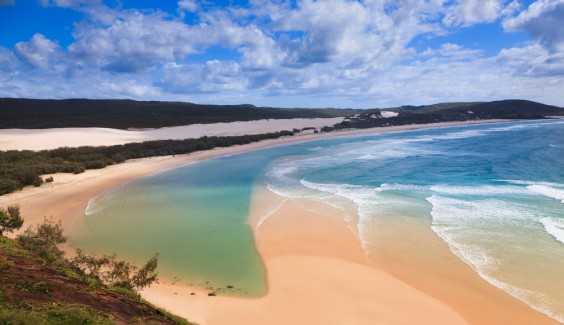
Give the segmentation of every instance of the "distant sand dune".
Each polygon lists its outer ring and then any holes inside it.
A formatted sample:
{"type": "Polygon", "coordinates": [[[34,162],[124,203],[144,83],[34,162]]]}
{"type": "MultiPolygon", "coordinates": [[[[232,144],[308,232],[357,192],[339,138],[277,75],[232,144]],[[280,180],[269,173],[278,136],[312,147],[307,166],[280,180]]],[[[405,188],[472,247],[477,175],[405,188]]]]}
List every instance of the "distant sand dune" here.
{"type": "Polygon", "coordinates": [[[324,126],[331,126],[344,120],[340,118],[293,119],[274,119],[239,122],[204,124],[192,124],[192,125],[142,130],[124,130],[104,128],[65,128],[43,129],[0,129],[0,150],[33,150],[54,149],[60,147],[99,146],[106,146],[145,141],[157,140],[197,138],[204,136],[229,136],[251,134],[257,134],[304,128],[305,127],[313,127],[320,128],[324,126]]]}

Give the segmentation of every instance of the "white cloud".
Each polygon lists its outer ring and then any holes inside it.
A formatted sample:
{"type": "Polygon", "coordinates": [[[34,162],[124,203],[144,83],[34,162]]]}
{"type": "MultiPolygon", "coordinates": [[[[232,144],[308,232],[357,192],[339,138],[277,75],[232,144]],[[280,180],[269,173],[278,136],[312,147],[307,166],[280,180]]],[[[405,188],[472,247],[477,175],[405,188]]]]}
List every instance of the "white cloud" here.
{"type": "Polygon", "coordinates": [[[534,39],[539,41],[544,46],[553,52],[560,51],[564,51],[564,0],[539,0],[530,5],[526,10],[522,12],[516,17],[506,19],[503,23],[503,27],[508,31],[513,31],[520,30],[528,32],[534,39]]]}
{"type": "Polygon", "coordinates": [[[39,4],[44,7],[51,6],[67,8],[76,8],[85,5],[98,5],[102,4],[101,0],[38,0],[39,4]]]}
{"type": "Polygon", "coordinates": [[[18,60],[14,53],[7,48],[0,46],[0,71],[7,72],[11,72],[15,71],[18,65],[18,60]]]}
{"type": "Polygon", "coordinates": [[[61,55],[61,48],[57,43],[50,40],[41,34],[35,34],[29,42],[19,42],[14,47],[14,52],[19,59],[35,68],[46,69],[50,67],[61,55]]]}
{"type": "Polygon", "coordinates": [[[213,103],[251,102],[259,105],[280,106],[338,106],[375,107],[467,100],[485,100],[515,97],[534,99],[554,103],[563,103],[564,58],[559,47],[562,28],[550,19],[559,17],[559,6],[564,0],[540,1],[520,14],[517,1],[489,0],[480,1],[414,0],[397,1],[377,0],[354,1],[340,0],[290,2],[273,0],[267,1],[251,0],[249,7],[219,8],[204,1],[181,0],[177,2],[177,12],[172,15],[156,10],[151,11],[108,7],[98,0],[42,0],[44,5],[70,8],[85,13],[85,19],[74,26],[74,42],[65,48],[39,34],[27,42],[18,43],[11,52],[0,47],[0,96],[55,97],[126,97],[140,99],[184,100],[213,103]],[[485,49],[477,49],[468,44],[440,43],[418,54],[410,44],[415,40],[453,33],[474,24],[496,21],[503,16],[506,31],[525,30],[538,40],[503,50],[498,55],[487,57],[485,49]],[[211,47],[229,53],[223,59],[208,57],[204,54],[211,47]],[[193,12],[198,18],[196,23],[186,23],[183,19],[185,12],[193,12]],[[36,69],[25,68],[22,62],[36,69]]]}
{"type": "Polygon", "coordinates": [[[456,26],[467,26],[479,23],[484,23],[493,22],[501,16],[503,9],[503,0],[483,0],[479,1],[473,0],[457,0],[457,4],[449,8],[443,20],[444,24],[449,27],[456,26]]]}
{"type": "Polygon", "coordinates": [[[433,49],[429,48],[419,54],[419,57],[424,58],[437,57],[448,58],[452,60],[464,60],[475,59],[479,58],[482,54],[482,50],[469,49],[457,44],[451,43],[443,43],[439,49],[433,49]]]}
{"type": "Polygon", "coordinates": [[[195,45],[203,41],[186,25],[176,20],[167,20],[160,12],[146,15],[138,12],[132,12],[124,15],[110,25],[93,26],[84,22],[78,25],[74,35],[77,41],[69,46],[69,53],[79,62],[84,61],[107,70],[119,72],[130,72],[141,71],[153,68],[157,64],[171,62],[197,52],[195,45]]]}
{"type": "Polygon", "coordinates": [[[184,10],[191,12],[196,12],[199,8],[199,6],[197,2],[193,0],[180,0],[177,5],[179,9],[184,10]]]}
{"type": "Polygon", "coordinates": [[[174,93],[185,94],[212,93],[221,92],[242,91],[246,89],[249,81],[242,74],[241,68],[238,63],[231,61],[210,60],[203,64],[183,64],[169,63],[164,66],[160,80],[156,83],[162,90],[174,93]]]}
{"type": "Polygon", "coordinates": [[[564,53],[560,52],[552,53],[540,45],[538,44],[531,44],[524,47],[518,47],[502,50],[497,57],[500,62],[512,68],[517,75],[536,76],[552,76],[556,77],[560,76],[564,76],[564,53]]]}

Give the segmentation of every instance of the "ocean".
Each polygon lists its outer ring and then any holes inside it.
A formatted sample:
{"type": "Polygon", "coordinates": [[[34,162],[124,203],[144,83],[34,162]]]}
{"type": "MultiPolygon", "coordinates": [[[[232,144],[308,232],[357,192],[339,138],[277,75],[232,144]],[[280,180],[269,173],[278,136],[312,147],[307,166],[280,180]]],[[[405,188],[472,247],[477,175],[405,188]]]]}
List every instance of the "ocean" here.
{"type": "MultiPolygon", "coordinates": [[[[84,216],[73,223],[70,245],[101,254],[115,253],[128,259],[144,260],[160,252],[160,274],[170,281],[217,290],[224,294],[257,298],[267,291],[265,268],[254,245],[249,216],[253,192],[259,185],[285,199],[310,200],[338,208],[350,227],[358,236],[369,259],[376,263],[384,240],[409,241],[417,231],[429,231],[446,243],[451,251],[485,280],[538,310],[560,321],[564,320],[564,165],[564,120],[538,120],[438,128],[380,134],[334,138],[276,147],[219,158],[152,175],[132,182],[92,199],[84,216]]],[[[272,201],[272,208],[260,218],[264,221],[280,204],[272,201]]]]}

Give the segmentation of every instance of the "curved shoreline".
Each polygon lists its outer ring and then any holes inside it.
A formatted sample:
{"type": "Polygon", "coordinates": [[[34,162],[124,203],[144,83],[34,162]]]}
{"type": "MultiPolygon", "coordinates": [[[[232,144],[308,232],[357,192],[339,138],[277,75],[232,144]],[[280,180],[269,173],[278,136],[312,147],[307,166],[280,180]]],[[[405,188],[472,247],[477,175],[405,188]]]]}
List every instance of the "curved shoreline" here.
{"type": "MultiPolygon", "coordinates": [[[[206,297],[201,291],[195,296],[189,296],[188,291],[197,291],[186,287],[159,285],[145,291],[144,295],[147,299],[187,318],[209,323],[239,320],[246,323],[254,321],[308,323],[315,321],[342,323],[344,317],[361,309],[365,318],[354,319],[361,323],[377,320],[399,323],[445,323],[498,323],[502,321],[513,323],[551,323],[555,322],[481,279],[446,249],[451,257],[446,264],[450,267],[446,269],[437,268],[427,254],[418,255],[408,250],[391,251],[379,260],[376,267],[370,266],[355,254],[354,240],[324,242],[319,239],[328,237],[327,232],[339,233],[334,238],[345,238],[348,228],[337,221],[329,224],[326,219],[309,227],[310,231],[297,235],[299,245],[290,245],[288,234],[297,227],[291,226],[287,216],[308,213],[284,203],[282,207],[262,223],[260,233],[256,233],[256,244],[267,266],[269,289],[267,297],[253,300],[223,297],[206,297]],[[343,272],[359,282],[349,282],[335,287],[343,272]],[[416,311],[404,316],[406,307],[418,311],[422,306],[435,311],[430,315],[416,311]],[[335,270],[326,277],[315,273],[319,268],[335,270]],[[332,319],[316,319],[319,313],[332,314],[332,319]],[[366,309],[358,306],[372,292],[366,309]],[[295,311],[305,304],[312,309],[295,311]],[[305,274],[309,274],[305,281],[295,281],[305,274]],[[458,261],[455,273],[448,269],[458,261]],[[343,302],[344,295],[350,298],[348,305],[343,302]],[[378,295],[378,290],[386,291],[385,297],[378,295]],[[380,306],[377,313],[372,313],[373,306],[380,306]],[[358,280],[361,274],[369,279],[358,280]],[[321,234],[310,230],[320,228],[321,234]],[[276,314],[276,309],[287,314],[276,314]],[[298,302],[302,298],[300,305],[289,304],[298,302]],[[344,249],[344,253],[338,253],[338,249],[344,249]],[[254,310],[254,318],[248,319],[254,310]],[[279,308],[282,302],[286,308],[279,308]],[[334,248],[323,250],[325,246],[334,248]],[[293,209],[289,215],[287,209],[293,209]]],[[[61,219],[66,229],[77,215],[83,214],[90,199],[110,189],[140,177],[204,160],[263,148],[331,137],[404,131],[425,128],[500,122],[496,120],[455,123],[443,123],[336,132],[271,140],[240,146],[216,149],[183,156],[140,159],[77,175],[54,175],[54,183],[0,197],[0,206],[20,204],[27,225],[41,222],[44,215],[52,215],[61,219]]],[[[442,252],[439,260],[445,257],[442,252]]]]}

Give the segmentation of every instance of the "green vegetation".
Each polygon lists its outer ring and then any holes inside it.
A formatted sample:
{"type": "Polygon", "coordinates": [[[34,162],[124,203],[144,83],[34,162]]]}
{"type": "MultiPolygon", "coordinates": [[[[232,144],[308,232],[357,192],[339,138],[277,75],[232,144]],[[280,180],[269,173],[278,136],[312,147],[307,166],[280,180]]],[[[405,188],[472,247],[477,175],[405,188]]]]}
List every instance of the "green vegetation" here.
{"type": "Polygon", "coordinates": [[[118,260],[116,255],[106,255],[99,257],[95,255],[87,255],[81,249],[76,249],[76,256],[70,261],[73,265],[80,269],[83,274],[96,278],[106,285],[123,288],[136,291],[149,286],[157,280],[157,276],[156,269],[158,265],[158,253],[154,256],[144,265],[139,269],[125,261],[118,260]]]}
{"type": "Polygon", "coordinates": [[[326,109],[311,109],[295,108],[289,109],[256,107],[252,105],[202,105],[180,102],[139,101],[127,100],[97,100],[77,99],[55,100],[0,98],[0,129],[11,128],[37,129],[50,128],[83,127],[103,127],[120,129],[137,128],[156,128],[194,124],[199,123],[203,124],[223,122],[244,121],[267,119],[314,118],[342,117],[360,113],[360,110],[326,109]]]}
{"type": "Polygon", "coordinates": [[[0,195],[15,191],[29,185],[40,186],[43,182],[41,175],[57,173],[81,173],[88,169],[99,169],[114,164],[123,162],[128,159],[191,153],[193,152],[212,149],[216,147],[227,147],[261,141],[267,139],[273,139],[285,136],[291,136],[295,133],[288,131],[270,133],[254,135],[222,137],[205,137],[197,139],[173,140],[163,140],[102,147],[96,147],[60,148],[51,150],[35,151],[0,151],[0,195]]]}
{"type": "MultiPolygon", "coordinates": [[[[158,309],[142,299],[135,290],[148,286],[155,281],[158,255],[152,258],[134,274],[135,267],[126,262],[118,260],[115,255],[109,258],[113,263],[103,263],[103,270],[98,273],[106,273],[118,280],[108,285],[99,277],[92,274],[75,261],[86,258],[97,263],[102,259],[80,253],[80,256],[70,261],[63,258],[63,254],[56,245],[65,241],[60,222],[56,223],[46,217],[44,224],[29,228],[15,240],[0,236],[0,324],[121,324],[125,323],[148,324],[189,324],[185,320],[158,309]],[[129,277],[124,277],[124,269],[129,269],[129,277]]],[[[19,212],[19,206],[12,207],[19,212]]]]}
{"type": "Polygon", "coordinates": [[[43,223],[34,227],[28,227],[22,234],[17,236],[18,243],[24,248],[38,254],[49,261],[53,261],[59,258],[63,257],[64,253],[59,249],[57,245],[65,243],[67,241],[67,237],[63,235],[63,232],[61,222],[55,223],[52,218],[45,218],[43,223]]]}
{"type": "Polygon", "coordinates": [[[405,106],[394,110],[399,113],[397,117],[382,118],[381,114],[381,110],[367,110],[361,114],[351,118],[347,118],[341,123],[334,125],[334,129],[385,127],[390,126],[416,124],[424,124],[442,122],[469,121],[474,120],[497,119],[541,119],[547,116],[564,116],[564,109],[557,107],[524,100],[506,100],[486,103],[450,103],[416,107],[414,106],[405,106]]]}
{"type": "Polygon", "coordinates": [[[23,219],[20,214],[19,206],[8,206],[7,210],[0,208],[0,236],[3,236],[5,232],[9,233],[14,231],[20,229],[23,224],[23,219]]]}

